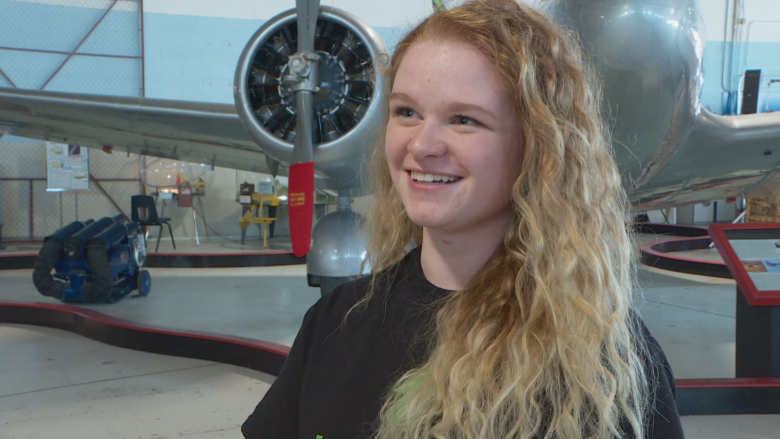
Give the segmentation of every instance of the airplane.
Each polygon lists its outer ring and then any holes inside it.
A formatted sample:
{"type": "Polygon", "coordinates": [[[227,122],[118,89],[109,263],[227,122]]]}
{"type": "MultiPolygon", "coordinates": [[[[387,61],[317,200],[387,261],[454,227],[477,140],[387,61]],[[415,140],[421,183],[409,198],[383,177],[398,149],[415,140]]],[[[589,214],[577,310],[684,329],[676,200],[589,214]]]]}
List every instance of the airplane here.
{"type": "MultiPolygon", "coordinates": [[[[289,204],[293,252],[306,254],[309,285],[321,287],[323,293],[360,274],[365,251],[360,233],[363,218],[350,210],[350,197],[368,193],[362,174],[362,161],[377,132],[383,128],[383,77],[373,73],[387,58],[387,50],[376,32],[348,12],[319,4],[319,0],[296,0],[296,7],[267,21],[250,39],[238,61],[234,83],[235,106],[151,99],[0,89],[0,131],[26,137],[188,161],[289,177],[289,204]],[[338,192],[339,208],[318,221],[313,231],[311,225],[314,187],[338,192]]],[[[702,59],[705,41],[703,23],[694,0],[549,0],[541,3],[559,23],[576,31],[590,61],[601,80],[614,148],[631,204],[637,210],[649,210],[750,195],[779,186],[780,176],[780,113],[720,117],[703,107],[699,99],[703,80],[702,59]]]]}

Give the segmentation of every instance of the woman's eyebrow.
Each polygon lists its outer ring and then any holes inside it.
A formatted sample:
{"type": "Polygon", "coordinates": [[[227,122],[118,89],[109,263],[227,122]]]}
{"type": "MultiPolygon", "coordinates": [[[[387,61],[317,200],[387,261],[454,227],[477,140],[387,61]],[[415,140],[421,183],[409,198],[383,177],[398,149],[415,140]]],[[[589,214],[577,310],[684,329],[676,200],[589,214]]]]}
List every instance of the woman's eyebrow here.
{"type": "Polygon", "coordinates": [[[395,92],[390,95],[389,101],[390,100],[399,100],[409,102],[411,103],[416,102],[409,95],[404,93],[395,92]]]}
{"type": "Polygon", "coordinates": [[[478,105],[461,102],[453,102],[448,106],[450,111],[457,112],[464,112],[471,111],[481,113],[495,120],[499,119],[493,113],[486,109],[478,105]]]}

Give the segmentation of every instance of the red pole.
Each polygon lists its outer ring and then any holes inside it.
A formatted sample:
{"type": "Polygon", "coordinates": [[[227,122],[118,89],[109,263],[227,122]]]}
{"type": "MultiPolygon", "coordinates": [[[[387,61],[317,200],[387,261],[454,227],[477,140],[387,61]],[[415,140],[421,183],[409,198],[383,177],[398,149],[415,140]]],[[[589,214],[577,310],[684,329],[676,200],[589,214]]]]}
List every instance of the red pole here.
{"type": "Polygon", "coordinates": [[[30,229],[30,240],[34,240],[34,223],[33,219],[34,215],[34,194],[33,179],[29,179],[30,201],[29,225],[30,229]]]}
{"type": "Polygon", "coordinates": [[[142,80],[141,89],[141,96],[145,98],[145,42],[144,23],[144,19],[143,0],[139,0],[140,5],[141,41],[141,82],[142,80]]]}
{"type": "MultiPolygon", "coordinates": [[[[41,53],[48,54],[55,54],[68,55],[75,54],[72,52],[60,51],[39,49],[23,48],[17,48],[2,46],[0,46],[0,50],[16,51],[23,52],[41,53]]],[[[83,53],[79,53],[78,56],[95,57],[105,57],[109,58],[130,59],[138,59],[141,57],[135,56],[121,55],[105,54],[83,53]]]]}
{"type": "Polygon", "coordinates": [[[131,220],[102,186],[98,180],[90,173],[89,174],[90,178],[103,193],[117,210],[123,215],[127,222],[131,220]]]}
{"type": "Polygon", "coordinates": [[[0,69],[0,75],[1,75],[11,84],[13,88],[17,88],[17,87],[9,77],[0,69]]]}

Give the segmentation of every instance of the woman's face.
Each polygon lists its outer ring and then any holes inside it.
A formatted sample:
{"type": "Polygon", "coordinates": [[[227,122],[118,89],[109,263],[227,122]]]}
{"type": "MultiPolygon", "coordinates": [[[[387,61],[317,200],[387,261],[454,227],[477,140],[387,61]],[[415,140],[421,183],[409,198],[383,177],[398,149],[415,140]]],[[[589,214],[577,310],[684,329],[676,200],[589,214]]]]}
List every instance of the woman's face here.
{"type": "Polygon", "coordinates": [[[416,225],[443,232],[475,232],[477,228],[495,228],[497,233],[503,233],[512,216],[510,201],[512,187],[518,176],[522,159],[519,124],[511,98],[501,88],[496,74],[488,59],[474,47],[465,43],[424,40],[413,45],[407,52],[398,69],[390,98],[390,118],[387,128],[385,149],[392,180],[410,218],[416,225]]]}

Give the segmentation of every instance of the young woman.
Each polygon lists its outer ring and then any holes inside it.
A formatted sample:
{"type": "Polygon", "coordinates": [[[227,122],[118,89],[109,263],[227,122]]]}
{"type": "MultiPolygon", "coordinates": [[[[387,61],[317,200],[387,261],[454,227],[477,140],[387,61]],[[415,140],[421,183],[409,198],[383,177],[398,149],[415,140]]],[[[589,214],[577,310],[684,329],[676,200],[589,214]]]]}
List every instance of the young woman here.
{"type": "Polygon", "coordinates": [[[600,113],[599,102],[573,39],[539,12],[510,0],[483,0],[434,14],[407,35],[396,49],[387,72],[390,91],[387,131],[372,159],[375,201],[370,218],[372,275],[333,291],[310,309],[281,374],[243,427],[246,438],[352,439],[357,438],[682,438],[673,377],[662,351],[632,309],[632,247],[627,231],[627,205],[600,113]],[[410,241],[418,247],[407,253],[410,241]]]}

